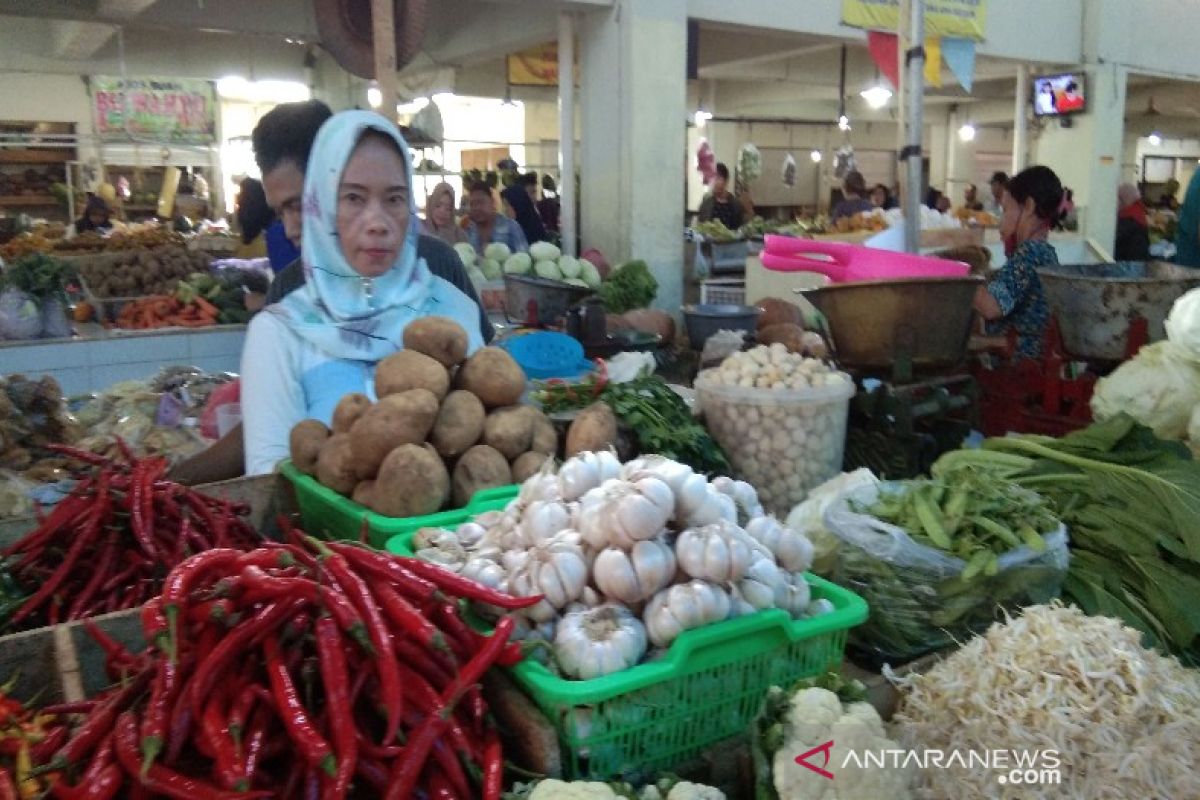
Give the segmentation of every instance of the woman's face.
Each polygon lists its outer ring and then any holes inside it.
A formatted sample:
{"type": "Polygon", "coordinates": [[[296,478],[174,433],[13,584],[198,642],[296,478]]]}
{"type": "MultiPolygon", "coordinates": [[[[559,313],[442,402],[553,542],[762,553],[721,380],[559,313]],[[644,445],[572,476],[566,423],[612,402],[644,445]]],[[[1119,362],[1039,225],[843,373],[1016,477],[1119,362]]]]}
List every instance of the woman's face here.
{"type": "Polygon", "coordinates": [[[437,195],[430,204],[427,212],[432,222],[439,227],[445,227],[453,223],[453,200],[452,195],[444,192],[437,195]]]}
{"type": "Polygon", "coordinates": [[[880,208],[886,203],[886,192],[881,188],[875,188],[871,193],[871,201],[874,207],[880,208]]]}
{"type": "Polygon", "coordinates": [[[713,177],[712,186],[714,194],[722,195],[726,192],[727,183],[726,179],[719,174],[717,174],[713,177]]]}
{"type": "Polygon", "coordinates": [[[1032,199],[1027,199],[1024,204],[1018,203],[1009,192],[1004,191],[1001,202],[1003,212],[999,225],[999,231],[1002,239],[1013,238],[1017,244],[1029,238],[1038,226],[1038,221],[1035,213],[1032,199]]]}
{"type": "Polygon", "coordinates": [[[392,267],[404,243],[410,219],[408,178],[402,158],[393,145],[377,136],[367,136],[360,141],[347,164],[338,189],[336,225],[344,256],[353,269],[364,277],[378,277],[392,267]]]}

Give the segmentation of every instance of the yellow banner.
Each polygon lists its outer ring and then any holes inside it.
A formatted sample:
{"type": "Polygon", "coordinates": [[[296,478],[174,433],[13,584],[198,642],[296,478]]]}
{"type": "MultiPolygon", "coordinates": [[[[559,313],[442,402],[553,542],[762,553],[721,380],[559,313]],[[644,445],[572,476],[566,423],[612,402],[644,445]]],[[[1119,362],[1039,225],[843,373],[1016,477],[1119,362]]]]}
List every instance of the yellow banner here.
{"type": "MultiPolygon", "coordinates": [[[[509,85],[558,86],[558,47],[556,41],[534,47],[507,56],[507,76],[509,85]]],[[[575,71],[576,84],[578,84],[578,61],[576,58],[575,71]]]]}
{"type": "MultiPolygon", "coordinates": [[[[925,36],[968,38],[979,41],[984,39],[986,8],[986,0],[925,0],[925,36]]],[[[873,30],[896,32],[898,28],[900,0],[842,0],[842,22],[849,26],[873,30]]]]}
{"type": "Polygon", "coordinates": [[[936,36],[929,36],[924,43],[926,57],[924,68],[925,82],[931,86],[936,87],[942,87],[941,74],[941,38],[936,36]]]}

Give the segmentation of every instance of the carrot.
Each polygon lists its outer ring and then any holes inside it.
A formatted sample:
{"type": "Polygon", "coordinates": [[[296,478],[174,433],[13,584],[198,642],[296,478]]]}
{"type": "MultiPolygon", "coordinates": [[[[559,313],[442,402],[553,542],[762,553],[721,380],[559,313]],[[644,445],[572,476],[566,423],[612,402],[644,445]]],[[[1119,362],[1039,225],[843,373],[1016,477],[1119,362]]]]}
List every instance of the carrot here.
{"type": "Polygon", "coordinates": [[[204,312],[211,315],[215,318],[219,314],[219,310],[212,304],[202,297],[196,297],[194,301],[195,305],[199,307],[204,312]]]}

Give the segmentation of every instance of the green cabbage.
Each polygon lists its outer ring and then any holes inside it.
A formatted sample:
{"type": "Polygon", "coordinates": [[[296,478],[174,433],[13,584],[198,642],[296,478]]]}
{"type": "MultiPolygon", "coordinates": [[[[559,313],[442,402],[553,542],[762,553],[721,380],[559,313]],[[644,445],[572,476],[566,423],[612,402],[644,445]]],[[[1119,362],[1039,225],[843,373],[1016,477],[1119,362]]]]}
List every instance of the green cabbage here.
{"type": "Polygon", "coordinates": [[[580,278],[591,288],[596,289],[601,285],[602,281],[600,273],[596,266],[585,258],[578,259],[581,269],[580,278]]]}
{"type": "Polygon", "coordinates": [[[542,241],[532,244],[529,249],[529,253],[534,262],[546,260],[555,261],[559,259],[562,254],[560,248],[549,242],[542,241]]]}
{"type": "Polygon", "coordinates": [[[508,274],[526,275],[531,272],[533,263],[530,254],[522,252],[511,255],[503,264],[503,273],[508,274]]]}
{"type": "Polygon", "coordinates": [[[1188,351],[1171,341],[1161,341],[1142,348],[1134,358],[1121,364],[1117,369],[1097,382],[1090,404],[1094,417],[1099,423],[1126,412],[1138,422],[1152,429],[1160,439],[1183,439],[1187,433],[1193,410],[1200,402],[1200,366],[1188,359],[1188,351]]]}
{"type": "Polygon", "coordinates": [[[506,244],[498,242],[494,242],[487,245],[484,251],[483,255],[485,259],[491,259],[503,264],[513,252],[510,249],[506,244]]]}
{"type": "Polygon", "coordinates": [[[500,262],[490,258],[484,258],[479,263],[479,267],[488,280],[499,280],[502,276],[502,268],[500,262]]]}
{"type": "Polygon", "coordinates": [[[590,289],[589,285],[581,279],[577,278],[566,278],[563,282],[570,285],[575,286],[582,288],[590,289]]]}
{"type": "Polygon", "coordinates": [[[568,255],[563,255],[558,260],[558,266],[564,278],[580,278],[582,269],[580,263],[577,259],[568,255]]]}
{"type": "Polygon", "coordinates": [[[538,277],[553,280],[561,280],[564,276],[555,261],[539,261],[534,264],[534,269],[538,277]]]}
{"type": "Polygon", "coordinates": [[[475,264],[477,259],[477,255],[473,247],[469,243],[462,242],[454,244],[454,249],[458,254],[464,266],[469,268],[475,264]]]}

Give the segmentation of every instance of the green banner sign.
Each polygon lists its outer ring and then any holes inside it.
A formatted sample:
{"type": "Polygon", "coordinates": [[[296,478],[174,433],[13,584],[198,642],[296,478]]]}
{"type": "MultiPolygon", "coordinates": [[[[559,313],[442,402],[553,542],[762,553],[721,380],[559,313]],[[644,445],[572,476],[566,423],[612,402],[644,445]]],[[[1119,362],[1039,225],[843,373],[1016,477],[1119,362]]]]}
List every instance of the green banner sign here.
{"type": "Polygon", "coordinates": [[[121,78],[94,76],[89,80],[96,134],[104,141],[144,140],[157,143],[202,145],[215,143],[217,105],[214,85],[211,81],[156,78],[121,78]]]}

